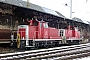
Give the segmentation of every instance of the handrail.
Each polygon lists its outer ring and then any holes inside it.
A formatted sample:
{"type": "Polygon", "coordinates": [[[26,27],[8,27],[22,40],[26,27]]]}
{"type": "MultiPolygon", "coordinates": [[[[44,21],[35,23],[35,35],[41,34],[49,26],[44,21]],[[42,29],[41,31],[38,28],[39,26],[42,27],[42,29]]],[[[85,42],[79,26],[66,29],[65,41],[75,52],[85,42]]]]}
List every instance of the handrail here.
{"type": "MultiPolygon", "coordinates": [[[[36,32],[39,32],[37,31],[34,32],[33,41],[33,46],[35,46],[35,42],[36,36],[36,32]]],[[[39,38],[39,33],[38,36],[39,38]]]]}

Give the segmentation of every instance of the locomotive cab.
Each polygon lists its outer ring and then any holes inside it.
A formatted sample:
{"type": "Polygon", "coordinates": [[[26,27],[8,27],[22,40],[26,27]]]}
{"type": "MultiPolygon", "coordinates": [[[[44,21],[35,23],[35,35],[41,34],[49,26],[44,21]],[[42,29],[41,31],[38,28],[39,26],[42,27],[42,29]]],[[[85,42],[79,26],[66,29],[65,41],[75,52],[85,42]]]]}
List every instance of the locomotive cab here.
{"type": "Polygon", "coordinates": [[[65,29],[59,29],[59,36],[61,37],[63,45],[64,44],[70,44],[75,43],[76,44],[80,42],[81,41],[80,32],[80,30],[79,32],[77,27],[69,26],[65,29]]]}
{"type": "Polygon", "coordinates": [[[18,32],[17,32],[17,41],[16,42],[17,42],[17,48],[19,48],[22,49],[27,47],[34,47],[32,46],[33,44],[31,44],[32,43],[32,39],[34,39],[38,37],[36,34],[38,34],[38,32],[37,32],[39,29],[38,29],[39,22],[35,20],[31,20],[27,22],[27,25],[20,25],[18,26],[18,32]],[[30,43],[30,44],[29,44],[30,43]],[[31,46],[30,46],[31,45],[31,46]]]}

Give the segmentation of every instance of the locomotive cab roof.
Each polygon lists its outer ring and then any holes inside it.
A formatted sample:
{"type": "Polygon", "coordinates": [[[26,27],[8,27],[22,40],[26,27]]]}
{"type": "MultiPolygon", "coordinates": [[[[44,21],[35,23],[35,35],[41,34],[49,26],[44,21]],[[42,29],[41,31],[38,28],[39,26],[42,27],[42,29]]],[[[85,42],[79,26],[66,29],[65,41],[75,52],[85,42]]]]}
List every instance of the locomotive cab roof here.
{"type": "Polygon", "coordinates": [[[27,25],[34,26],[32,25],[37,26],[38,24],[39,23],[49,23],[44,21],[43,20],[39,21],[37,19],[35,20],[31,20],[27,21],[27,25]]]}

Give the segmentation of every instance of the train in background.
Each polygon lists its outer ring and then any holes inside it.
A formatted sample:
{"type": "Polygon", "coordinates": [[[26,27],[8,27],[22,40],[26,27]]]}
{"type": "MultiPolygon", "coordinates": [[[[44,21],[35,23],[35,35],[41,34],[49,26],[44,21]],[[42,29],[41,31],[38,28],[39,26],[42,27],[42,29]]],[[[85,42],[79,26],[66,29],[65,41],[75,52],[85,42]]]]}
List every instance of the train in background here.
{"type": "Polygon", "coordinates": [[[11,42],[11,30],[9,29],[0,29],[0,44],[10,44],[11,42]]]}
{"type": "Polygon", "coordinates": [[[28,47],[36,47],[34,48],[43,47],[47,47],[45,48],[50,47],[59,46],[61,44],[78,44],[82,41],[82,37],[80,31],[79,32],[77,27],[70,26],[70,25],[66,27],[68,28],[64,29],[58,29],[51,27],[49,27],[47,22],[34,20],[29,20],[31,21],[28,21],[27,25],[19,25],[18,27],[17,36],[15,40],[13,36],[17,35],[15,33],[15,31],[12,35],[12,39],[11,37],[12,43],[13,46],[17,46],[17,48],[21,48],[22,49],[28,47]]]}

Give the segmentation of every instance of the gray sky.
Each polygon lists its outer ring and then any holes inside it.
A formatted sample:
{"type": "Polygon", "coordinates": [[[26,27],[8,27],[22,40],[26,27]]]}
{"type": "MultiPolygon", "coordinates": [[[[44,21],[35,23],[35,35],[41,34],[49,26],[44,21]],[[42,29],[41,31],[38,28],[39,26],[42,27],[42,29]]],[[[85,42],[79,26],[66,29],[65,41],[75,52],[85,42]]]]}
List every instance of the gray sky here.
{"type": "MultiPolygon", "coordinates": [[[[70,0],[29,0],[31,3],[44,7],[48,8],[52,10],[55,10],[61,13],[68,18],[70,18],[70,6],[69,8],[70,4],[70,0]],[[69,6],[65,6],[66,2],[68,5],[69,6]]],[[[77,17],[83,20],[89,21],[90,19],[90,7],[89,9],[90,5],[90,0],[88,0],[86,3],[86,0],[72,0],[72,12],[75,12],[73,13],[72,13],[72,17],[77,17]]],[[[23,0],[26,1],[28,0],[23,0]]]]}

